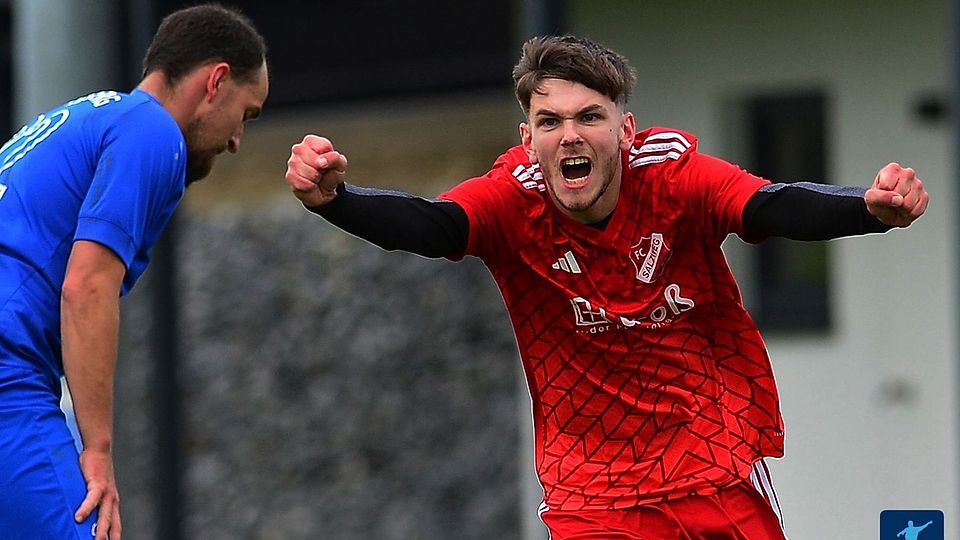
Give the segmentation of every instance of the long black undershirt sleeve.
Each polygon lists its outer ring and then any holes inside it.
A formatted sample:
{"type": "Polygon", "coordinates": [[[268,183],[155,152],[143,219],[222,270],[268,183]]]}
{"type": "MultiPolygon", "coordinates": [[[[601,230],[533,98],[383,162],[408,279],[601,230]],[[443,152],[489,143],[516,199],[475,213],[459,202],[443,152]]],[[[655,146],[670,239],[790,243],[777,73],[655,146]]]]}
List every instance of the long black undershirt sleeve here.
{"type": "Polygon", "coordinates": [[[782,237],[805,241],[825,240],[847,236],[884,232],[892,228],[880,222],[868,212],[864,199],[865,188],[845,187],[804,182],[792,183],[777,183],[764,186],[749,199],[743,211],[743,238],[750,240],[761,239],[768,236],[782,237]]]}
{"type": "Polygon", "coordinates": [[[337,189],[338,196],[326,206],[308,209],[345,231],[370,242],[386,250],[401,250],[432,258],[463,256],[467,245],[468,221],[466,213],[459,205],[451,201],[429,200],[402,192],[358,187],[341,183],[337,189]]]}
{"type": "MultiPolygon", "coordinates": [[[[463,208],[452,201],[430,200],[397,191],[366,188],[341,183],[338,187],[338,196],[330,203],[322,207],[308,209],[345,231],[368,241],[386,250],[402,250],[432,258],[463,256],[467,244],[468,220],[463,208]]],[[[743,238],[757,240],[770,236],[806,241],[825,240],[847,236],[886,232],[891,228],[881,223],[868,212],[863,197],[866,189],[802,182],[787,184],[777,183],[764,186],[749,199],[743,211],[743,238]]]]}

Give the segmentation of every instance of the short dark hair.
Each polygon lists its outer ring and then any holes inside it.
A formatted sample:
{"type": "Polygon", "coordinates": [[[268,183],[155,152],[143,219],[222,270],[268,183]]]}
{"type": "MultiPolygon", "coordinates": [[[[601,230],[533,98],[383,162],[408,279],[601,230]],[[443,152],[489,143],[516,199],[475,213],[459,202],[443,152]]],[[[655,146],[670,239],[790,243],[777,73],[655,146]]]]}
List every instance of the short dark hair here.
{"type": "Polygon", "coordinates": [[[175,84],[184,76],[197,67],[212,62],[225,62],[230,65],[234,76],[243,81],[254,81],[266,57],[266,43],[250,20],[238,11],[215,3],[209,3],[186,8],[173,12],[163,19],[143,59],[143,77],[155,71],[163,72],[170,84],[175,84]]]}
{"type": "Polygon", "coordinates": [[[530,38],[523,46],[521,58],[512,71],[516,95],[524,114],[529,114],[531,95],[538,90],[545,79],[560,79],[579,83],[606,96],[622,107],[626,104],[636,81],[636,75],[623,56],[589,39],[568,35],[530,38]]]}

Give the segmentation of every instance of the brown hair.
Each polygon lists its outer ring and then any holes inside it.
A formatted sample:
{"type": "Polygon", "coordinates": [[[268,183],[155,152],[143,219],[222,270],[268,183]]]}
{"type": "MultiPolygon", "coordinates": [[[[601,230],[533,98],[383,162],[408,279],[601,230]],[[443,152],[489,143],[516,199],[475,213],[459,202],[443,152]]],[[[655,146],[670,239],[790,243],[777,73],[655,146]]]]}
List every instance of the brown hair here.
{"type": "Polygon", "coordinates": [[[544,79],[560,79],[579,83],[608,97],[620,106],[624,106],[636,82],[636,75],[623,56],[588,39],[569,35],[530,38],[523,46],[521,58],[512,71],[516,95],[524,114],[528,114],[532,94],[538,90],[544,79]]]}
{"type": "Polygon", "coordinates": [[[249,19],[236,10],[212,3],[190,7],[174,12],[163,19],[150,45],[143,61],[143,76],[155,71],[162,71],[173,84],[195,68],[210,62],[227,62],[239,80],[254,81],[265,59],[266,44],[249,19]]]}

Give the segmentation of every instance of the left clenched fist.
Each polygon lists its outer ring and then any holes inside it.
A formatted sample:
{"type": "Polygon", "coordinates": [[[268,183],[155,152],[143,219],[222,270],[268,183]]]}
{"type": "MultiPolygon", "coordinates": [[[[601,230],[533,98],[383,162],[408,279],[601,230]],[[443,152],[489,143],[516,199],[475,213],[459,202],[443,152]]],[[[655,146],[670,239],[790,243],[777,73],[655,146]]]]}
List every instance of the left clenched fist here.
{"type": "Polygon", "coordinates": [[[864,196],[868,211],[881,222],[889,226],[898,227],[906,227],[921,216],[925,211],[929,202],[929,195],[924,188],[922,183],[912,168],[905,168],[897,163],[891,163],[880,169],[871,187],[866,192],[864,196]]]}

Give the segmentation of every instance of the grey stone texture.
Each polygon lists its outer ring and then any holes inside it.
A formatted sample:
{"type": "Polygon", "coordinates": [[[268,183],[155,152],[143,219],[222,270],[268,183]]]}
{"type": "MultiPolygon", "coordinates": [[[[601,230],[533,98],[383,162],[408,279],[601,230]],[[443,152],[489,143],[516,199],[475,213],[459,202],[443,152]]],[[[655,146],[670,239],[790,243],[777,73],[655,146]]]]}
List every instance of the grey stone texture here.
{"type": "MultiPolygon", "coordinates": [[[[180,213],[178,220],[179,377],[182,393],[183,505],[185,538],[210,540],[383,539],[512,539],[521,537],[520,423],[518,412],[523,395],[513,334],[499,292],[483,265],[473,258],[458,263],[381,250],[341,232],[287,199],[252,212],[228,209],[201,213],[180,213]]],[[[156,477],[155,362],[150,343],[155,318],[150,290],[156,278],[150,268],[136,291],[123,301],[122,346],[118,370],[116,457],[126,539],[154,538],[157,524],[156,489],[165,479],[156,477]]]]}

